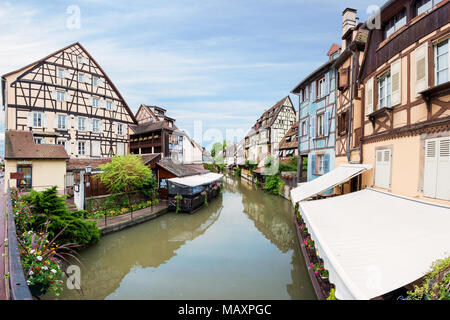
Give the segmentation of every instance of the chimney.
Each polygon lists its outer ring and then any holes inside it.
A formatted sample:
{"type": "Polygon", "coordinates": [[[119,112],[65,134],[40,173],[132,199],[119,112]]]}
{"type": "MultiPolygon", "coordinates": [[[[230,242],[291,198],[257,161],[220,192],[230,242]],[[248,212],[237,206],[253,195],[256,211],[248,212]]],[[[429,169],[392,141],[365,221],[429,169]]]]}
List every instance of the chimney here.
{"type": "Polygon", "coordinates": [[[342,35],[343,35],[350,29],[355,27],[356,25],[356,18],[357,10],[352,8],[346,8],[343,12],[342,14],[343,18],[343,27],[342,25],[343,30],[342,35]]]}

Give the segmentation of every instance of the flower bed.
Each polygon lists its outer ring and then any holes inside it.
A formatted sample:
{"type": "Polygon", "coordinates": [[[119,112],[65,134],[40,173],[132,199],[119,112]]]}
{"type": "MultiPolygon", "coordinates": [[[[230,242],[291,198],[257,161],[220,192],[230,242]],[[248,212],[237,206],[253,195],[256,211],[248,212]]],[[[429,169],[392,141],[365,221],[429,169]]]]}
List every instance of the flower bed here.
{"type": "Polygon", "coordinates": [[[111,209],[94,211],[93,213],[88,213],[87,216],[89,218],[94,218],[113,217],[123,215],[132,212],[147,208],[154,205],[156,205],[161,202],[160,201],[159,199],[156,199],[152,201],[149,200],[136,204],[131,205],[131,209],[130,207],[125,207],[119,208],[121,207],[111,209]]]}

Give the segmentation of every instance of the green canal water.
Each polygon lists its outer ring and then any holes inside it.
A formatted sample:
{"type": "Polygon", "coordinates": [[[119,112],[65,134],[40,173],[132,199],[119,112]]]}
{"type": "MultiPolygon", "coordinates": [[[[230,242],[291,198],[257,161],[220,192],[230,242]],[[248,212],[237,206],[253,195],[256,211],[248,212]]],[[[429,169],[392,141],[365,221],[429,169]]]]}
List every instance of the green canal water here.
{"type": "MultiPolygon", "coordinates": [[[[246,181],[224,176],[224,189],[222,194],[210,201],[209,205],[190,215],[169,213],[154,220],[103,237],[99,243],[81,252],[81,259],[84,265],[81,269],[81,283],[83,295],[74,290],[65,289],[59,299],[316,299],[299,246],[293,219],[293,209],[289,201],[266,193],[253,187],[246,181]]],[[[55,299],[51,295],[45,299],[55,299]]]]}

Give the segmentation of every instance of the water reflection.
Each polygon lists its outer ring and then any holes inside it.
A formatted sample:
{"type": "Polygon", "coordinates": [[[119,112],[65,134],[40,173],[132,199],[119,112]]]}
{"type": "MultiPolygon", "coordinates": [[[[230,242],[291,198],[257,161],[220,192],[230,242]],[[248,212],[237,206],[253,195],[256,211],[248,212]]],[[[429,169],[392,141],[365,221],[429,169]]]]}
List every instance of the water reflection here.
{"type": "Polygon", "coordinates": [[[254,189],[251,185],[227,176],[224,180],[224,192],[205,207],[191,215],[170,213],[156,219],[104,237],[98,244],[81,252],[85,267],[82,270],[83,297],[71,290],[65,289],[60,299],[265,299],[314,299],[314,294],[295,236],[295,229],[292,219],[292,209],[288,201],[254,189]]]}

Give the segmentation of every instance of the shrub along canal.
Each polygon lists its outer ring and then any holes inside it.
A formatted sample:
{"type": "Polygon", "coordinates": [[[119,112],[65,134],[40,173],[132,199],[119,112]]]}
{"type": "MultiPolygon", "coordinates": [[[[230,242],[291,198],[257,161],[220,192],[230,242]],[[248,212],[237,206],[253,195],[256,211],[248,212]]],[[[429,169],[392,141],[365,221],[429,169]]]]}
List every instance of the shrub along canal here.
{"type": "MultiPolygon", "coordinates": [[[[297,239],[291,203],[283,198],[271,195],[253,187],[246,181],[224,176],[224,188],[222,193],[205,207],[192,214],[177,214],[171,212],[154,220],[102,237],[99,243],[80,252],[83,265],[81,269],[81,284],[84,295],[65,287],[60,299],[316,299],[297,239]]],[[[54,299],[51,295],[45,299],[54,299]]]]}

